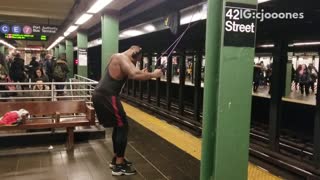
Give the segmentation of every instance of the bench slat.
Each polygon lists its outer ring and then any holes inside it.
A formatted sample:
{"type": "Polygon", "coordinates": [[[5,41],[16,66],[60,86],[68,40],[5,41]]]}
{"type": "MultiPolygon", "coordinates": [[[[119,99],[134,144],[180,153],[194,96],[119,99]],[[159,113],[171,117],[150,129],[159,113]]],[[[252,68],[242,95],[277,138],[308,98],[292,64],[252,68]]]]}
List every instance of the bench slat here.
{"type": "Polygon", "coordinates": [[[0,105],[0,116],[4,115],[5,113],[10,111],[22,109],[22,108],[27,110],[32,115],[52,115],[59,111],[60,114],[77,113],[86,113],[86,105],[84,101],[24,101],[20,102],[1,102],[0,105]]]}
{"type": "Polygon", "coordinates": [[[0,126],[0,130],[19,130],[34,129],[38,129],[55,128],[62,128],[80,126],[89,126],[91,125],[89,121],[88,123],[88,120],[73,120],[75,121],[70,121],[62,123],[30,123],[22,125],[16,126],[0,126]]]}

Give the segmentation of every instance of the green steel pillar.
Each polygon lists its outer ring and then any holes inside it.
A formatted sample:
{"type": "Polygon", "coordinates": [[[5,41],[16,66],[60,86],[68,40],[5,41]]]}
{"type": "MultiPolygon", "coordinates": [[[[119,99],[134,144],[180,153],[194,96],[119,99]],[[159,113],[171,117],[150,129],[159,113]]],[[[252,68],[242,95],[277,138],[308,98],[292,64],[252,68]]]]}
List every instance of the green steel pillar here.
{"type": "Polygon", "coordinates": [[[286,79],[285,92],[285,96],[289,96],[291,92],[292,82],[292,73],[295,73],[293,72],[292,71],[292,66],[293,68],[292,61],[288,61],[286,64],[286,79]]]}
{"type": "Polygon", "coordinates": [[[66,46],[63,44],[59,44],[59,55],[60,55],[66,52],[66,46]]]}
{"type": "Polygon", "coordinates": [[[208,9],[206,37],[206,63],[204,91],[204,101],[202,147],[201,170],[201,180],[224,180],[222,179],[231,180],[235,179],[240,180],[247,180],[248,165],[249,131],[250,124],[252,77],[253,71],[252,62],[254,58],[254,51],[256,24],[255,19],[241,19],[237,14],[242,9],[248,9],[252,12],[256,12],[256,6],[257,0],[233,0],[232,3],[222,0],[208,0],[208,9]],[[237,29],[233,24],[238,24],[237,29]]]}
{"type": "Polygon", "coordinates": [[[69,71],[68,76],[68,78],[72,78],[74,74],[73,70],[74,66],[74,59],[73,46],[73,42],[69,40],[66,40],[66,57],[69,71]]]}
{"type": "Polygon", "coordinates": [[[117,53],[118,53],[119,43],[118,37],[119,35],[119,19],[114,15],[103,14],[101,18],[102,32],[102,47],[101,54],[102,52],[101,59],[101,74],[103,74],[106,67],[112,54],[117,53]]]}
{"type": "Polygon", "coordinates": [[[9,49],[10,48],[6,47],[5,46],[4,53],[6,56],[9,55],[9,49]]]}
{"type": "Polygon", "coordinates": [[[55,52],[54,56],[56,57],[57,60],[59,57],[59,47],[55,47],[55,48],[54,54],[55,52]]]}
{"type": "Polygon", "coordinates": [[[77,33],[78,54],[78,58],[79,62],[78,67],[78,74],[85,77],[88,77],[88,70],[87,53],[88,41],[88,37],[86,32],[80,32],[82,31],[78,32],[77,33]]]}
{"type": "Polygon", "coordinates": [[[4,54],[5,52],[5,46],[4,45],[0,45],[0,53],[4,54]]]}

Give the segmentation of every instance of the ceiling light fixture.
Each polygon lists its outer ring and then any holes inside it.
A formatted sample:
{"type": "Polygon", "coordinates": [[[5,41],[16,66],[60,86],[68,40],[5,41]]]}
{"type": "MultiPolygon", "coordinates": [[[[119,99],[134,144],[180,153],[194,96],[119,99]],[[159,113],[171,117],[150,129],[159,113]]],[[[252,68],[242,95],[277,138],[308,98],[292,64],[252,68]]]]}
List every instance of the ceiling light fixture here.
{"type": "Polygon", "coordinates": [[[78,20],[74,23],[77,25],[81,25],[88,21],[91,17],[92,18],[93,15],[91,14],[85,14],[87,13],[84,14],[78,18],[78,20]]]}
{"type": "Polygon", "coordinates": [[[65,33],[64,31],[64,36],[66,37],[70,35],[71,32],[66,31],[65,33]]]}
{"type": "Polygon", "coordinates": [[[113,1],[114,0],[97,0],[96,3],[95,2],[87,12],[90,13],[94,14],[100,11],[101,10],[113,1]]]}
{"type": "Polygon", "coordinates": [[[258,3],[262,3],[270,1],[271,0],[258,0],[258,3]]]}
{"type": "Polygon", "coordinates": [[[57,40],[56,38],[56,41],[55,41],[47,48],[48,52],[50,50],[62,41],[65,37],[64,36],[60,36],[57,40]]]}
{"type": "Polygon", "coordinates": [[[155,26],[151,24],[147,25],[143,28],[143,29],[148,32],[152,32],[156,30],[155,26]]]}
{"type": "Polygon", "coordinates": [[[78,28],[78,26],[72,25],[64,32],[64,36],[67,37],[69,35],[78,28]]]}
{"type": "Polygon", "coordinates": [[[293,43],[293,46],[305,46],[316,45],[320,45],[320,42],[302,42],[300,43],[293,43]]]}
{"type": "Polygon", "coordinates": [[[134,36],[138,36],[144,34],[142,31],[134,30],[126,30],[128,31],[124,31],[122,34],[125,36],[134,37],[134,36]]]}
{"type": "Polygon", "coordinates": [[[0,43],[10,48],[15,49],[17,49],[12,45],[3,40],[0,40],[0,43]]]}
{"type": "Polygon", "coordinates": [[[72,25],[66,30],[66,32],[70,32],[70,33],[76,30],[77,28],[78,30],[78,26],[72,25]]]}
{"type": "Polygon", "coordinates": [[[258,47],[265,48],[269,48],[274,47],[274,44],[265,44],[263,45],[258,45],[258,47]]]}

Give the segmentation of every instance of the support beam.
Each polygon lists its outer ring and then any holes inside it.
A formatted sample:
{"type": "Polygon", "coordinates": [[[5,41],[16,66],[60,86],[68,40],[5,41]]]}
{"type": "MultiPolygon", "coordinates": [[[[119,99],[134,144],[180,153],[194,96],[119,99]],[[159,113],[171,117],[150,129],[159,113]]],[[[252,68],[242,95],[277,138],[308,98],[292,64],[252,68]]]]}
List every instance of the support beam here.
{"type": "Polygon", "coordinates": [[[282,117],[282,97],[285,93],[285,87],[287,64],[288,57],[287,52],[288,46],[288,42],[283,40],[278,40],[275,44],[273,55],[272,73],[271,82],[271,89],[270,91],[271,95],[270,106],[269,125],[269,129],[270,149],[274,151],[279,151],[279,144],[280,128],[280,124],[282,117]]]}
{"type": "MultiPolygon", "coordinates": [[[[320,92],[320,83],[317,83],[317,87],[316,102],[316,110],[314,122],[314,153],[313,151],[314,162],[317,168],[319,168],[320,166],[320,92]]],[[[320,82],[320,71],[318,71],[318,82],[320,82]]],[[[320,67],[320,60],[319,63],[318,67],[320,67]]],[[[320,53],[319,54],[320,56],[320,53]]]]}
{"type": "Polygon", "coordinates": [[[4,45],[0,45],[0,53],[4,54],[5,52],[5,46],[4,45]]]}
{"type": "MultiPolygon", "coordinates": [[[[151,103],[151,84],[152,80],[148,80],[147,83],[147,97],[148,103],[151,103]]],[[[152,54],[150,54],[152,53],[148,54],[148,64],[147,69],[148,67],[148,72],[152,72],[152,54]]]]}
{"type": "MultiPolygon", "coordinates": [[[[156,87],[155,85],[156,89],[156,103],[159,108],[160,106],[160,78],[157,78],[156,81],[156,87]]],[[[161,58],[161,53],[157,53],[157,55],[156,68],[160,68],[161,63],[161,59],[160,56],[161,58]]]]}
{"type": "Polygon", "coordinates": [[[66,48],[65,44],[59,44],[59,56],[64,53],[66,52],[66,48]]]}
{"type": "MultiPolygon", "coordinates": [[[[143,89],[144,85],[144,81],[140,80],[139,83],[139,99],[142,100],[143,100],[143,95],[144,87],[143,89]]],[[[140,64],[139,69],[142,70],[143,70],[144,66],[143,68],[144,62],[144,56],[140,62],[140,64]]]]}
{"type": "Polygon", "coordinates": [[[77,33],[77,38],[78,54],[78,58],[79,62],[78,67],[78,73],[79,75],[84,77],[88,77],[88,60],[82,60],[81,55],[82,57],[87,56],[87,58],[88,58],[87,53],[88,41],[88,36],[86,32],[80,31],[78,32],[77,33]]]}
{"type": "Polygon", "coordinates": [[[185,86],[186,70],[186,56],[184,53],[184,55],[179,57],[179,113],[180,115],[184,115],[184,92],[185,86]]]}
{"type": "Polygon", "coordinates": [[[73,46],[73,42],[70,40],[66,40],[66,57],[69,71],[71,71],[68,74],[68,78],[72,78],[74,75],[73,68],[74,70],[74,59],[73,46]]]}
{"type": "Polygon", "coordinates": [[[104,73],[110,58],[112,54],[118,53],[119,49],[119,38],[118,40],[119,34],[119,21],[118,16],[105,14],[101,16],[101,30],[102,36],[101,34],[102,40],[102,47],[101,54],[102,52],[101,61],[101,74],[103,75],[104,73]]]}
{"type": "Polygon", "coordinates": [[[285,78],[286,76],[285,89],[285,96],[289,96],[291,92],[292,83],[293,79],[293,76],[292,76],[294,72],[292,71],[293,67],[292,60],[289,61],[289,59],[286,64],[286,74],[285,78]]]}
{"type": "Polygon", "coordinates": [[[167,60],[167,64],[166,79],[167,77],[166,82],[166,94],[167,106],[167,110],[171,111],[171,107],[172,91],[171,93],[172,89],[171,90],[172,82],[172,56],[170,56],[170,58],[169,56],[167,60]]]}
{"type": "Polygon", "coordinates": [[[208,0],[208,8],[206,38],[206,64],[204,94],[204,113],[202,141],[201,176],[201,180],[218,179],[216,180],[227,179],[247,180],[248,166],[249,130],[250,124],[252,77],[253,72],[252,63],[254,56],[255,33],[256,31],[254,19],[238,20],[227,16],[227,12],[234,15],[235,10],[240,11],[246,9],[255,12],[257,0],[233,0],[232,3],[222,0],[208,0]],[[249,32],[243,32],[229,31],[225,25],[227,21],[233,23],[248,25],[254,28],[249,32]]]}
{"type": "Polygon", "coordinates": [[[193,106],[194,112],[194,120],[198,122],[200,122],[200,102],[201,82],[201,75],[202,59],[203,59],[201,50],[199,50],[196,55],[195,61],[194,62],[195,66],[194,70],[195,68],[194,78],[195,76],[194,93],[194,108],[193,106]]]}
{"type": "Polygon", "coordinates": [[[56,57],[57,60],[59,57],[59,47],[56,46],[54,49],[55,49],[54,54],[55,52],[54,56],[56,57]]]}

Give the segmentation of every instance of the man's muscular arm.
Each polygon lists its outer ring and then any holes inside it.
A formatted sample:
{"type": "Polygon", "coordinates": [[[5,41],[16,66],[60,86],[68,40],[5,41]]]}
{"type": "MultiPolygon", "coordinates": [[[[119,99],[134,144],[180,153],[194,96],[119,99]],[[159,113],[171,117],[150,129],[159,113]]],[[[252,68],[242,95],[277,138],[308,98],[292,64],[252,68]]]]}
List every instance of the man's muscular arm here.
{"type": "MultiPolygon", "coordinates": [[[[120,67],[122,71],[123,72],[127,75],[129,79],[140,80],[148,80],[152,78],[157,78],[161,77],[162,73],[161,70],[155,70],[154,72],[150,73],[151,72],[146,72],[139,70],[130,62],[124,59],[121,59],[120,62],[120,67]]],[[[121,57],[116,57],[119,58],[121,57]]]]}

